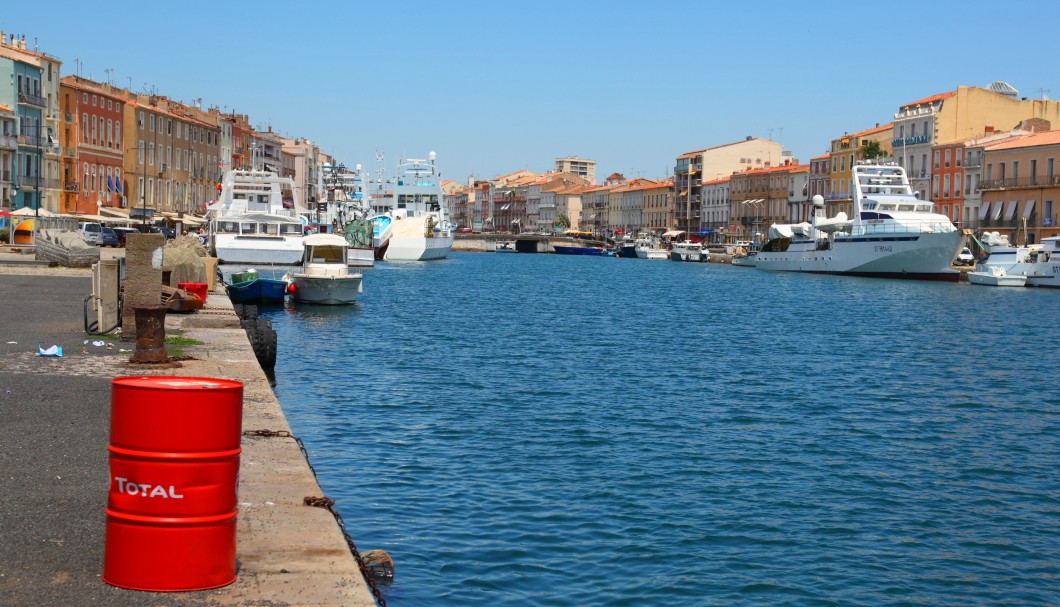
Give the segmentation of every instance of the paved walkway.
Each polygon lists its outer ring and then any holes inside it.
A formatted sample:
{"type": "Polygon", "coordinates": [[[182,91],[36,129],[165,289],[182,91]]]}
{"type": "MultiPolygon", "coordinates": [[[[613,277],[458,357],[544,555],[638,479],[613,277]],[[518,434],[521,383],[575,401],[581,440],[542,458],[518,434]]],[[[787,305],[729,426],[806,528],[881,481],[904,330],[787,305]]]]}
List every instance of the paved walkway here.
{"type": "MultiPolygon", "coordinates": [[[[371,605],[375,604],[332,516],[325,510],[301,505],[304,497],[323,495],[293,439],[244,437],[241,461],[237,551],[238,581],[224,588],[202,592],[158,593],[123,590],[102,583],[104,516],[108,487],[107,447],[109,427],[110,381],[115,376],[145,374],[144,369],[125,366],[135,344],[107,339],[104,347],[84,343],[83,302],[92,289],[88,270],[25,265],[10,253],[0,251],[0,418],[0,605],[79,605],[128,606],[211,605],[371,605]],[[37,357],[37,344],[63,346],[63,358],[37,357]]],[[[208,301],[207,309],[189,316],[168,315],[167,332],[183,326],[183,335],[205,343],[187,348],[186,353],[194,358],[176,369],[149,371],[153,375],[187,375],[234,379],[245,382],[243,430],[290,430],[281,410],[224,295],[216,291],[208,301]]]]}

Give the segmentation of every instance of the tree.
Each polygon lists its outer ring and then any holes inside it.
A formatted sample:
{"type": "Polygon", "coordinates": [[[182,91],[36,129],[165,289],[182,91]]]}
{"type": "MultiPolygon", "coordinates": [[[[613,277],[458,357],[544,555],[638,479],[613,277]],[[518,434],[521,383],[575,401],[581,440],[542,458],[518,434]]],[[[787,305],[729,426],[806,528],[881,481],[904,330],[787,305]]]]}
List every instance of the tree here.
{"type": "Polygon", "coordinates": [[[554,224],[565,229],[570,229],[571,225],[570,219],[565,214],[561,213],[556,215],[554,220],[554,224]]]}
{"type": "Polygon", "coordinates": [[[878,141],[871,140],[864,143],[859,150],[860,159],[876,159],[884,156],[884,153],[878,141]]]}

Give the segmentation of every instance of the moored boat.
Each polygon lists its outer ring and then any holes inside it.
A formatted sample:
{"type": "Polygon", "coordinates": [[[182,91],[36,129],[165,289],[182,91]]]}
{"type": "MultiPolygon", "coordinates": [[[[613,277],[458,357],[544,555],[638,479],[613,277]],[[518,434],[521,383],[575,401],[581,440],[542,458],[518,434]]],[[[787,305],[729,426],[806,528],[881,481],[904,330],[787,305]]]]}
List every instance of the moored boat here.
{"type": "Polygon", "coordinates": [[[826,219],[823,214],[824,202],[821,196],[813,196],[814,214],[812,223],[774,225],[770,229],[770,239],[756,256],[755,266],[764,270],[932,280],[957,281],[960,275],[950,265],[964,244],[965,236],[946,216],[934,212],[934,204],[913,194],[905,169],[895,164],[870,164],[862,162],[853,167],[854,215],[850,220],[842,214],[826,219]]]}
{"type": "Polygon", "coordinates": [[[231,283],[225,286],[226,291],[233,304],[259,304],[282,303],[287,295],[288,281],[262,277],[256,270],[250,269],[244,272],[231,274],[231,283]]]}
{"type": "Polygon", "coordinates": [[[351,272],[348,265],[348,247],[345,238],[334,234],[315,234],[304,237],[304,252],[301,270],[287,275],[292,299],[298,302],[331,305],[353,304],[357,294],[361,293],[363,274],[351,272]]]}
{"type": "Polygon", "coordinates": [[[652,260],[665,260],[669,259],[669,251],[663,247],[662,243],[656,239],[646,238],[638,238],[635,242],[635,251],[638,258],[652,260]]]}
{"type": "Polygon", "coordinates": [[[299,206],[298,201],[292,199],[290,207],[284,204],[283,191],[297,192],[292,179],[280,177],[274,172],[260,170],[232,170],[225,175],[218,201],[208,209],[209,226],[208,233],[208,248],[220,263],[236,263],[252,265],[295,265],[302,255],[302,240],[309,211],[299,206]]]}
{"type": "MultiPolygon", "coordinates": [[[[1010,245],[1007,237],[996,233],[982,234],[982,243],[988,254],[987,259],[979,263],[982,271],[989,271],[995,268],[1002,268],[1007,276],[1021,275],[1025,277],[1027,286],[1054,288],[1060,288],[1060,236],[1044,237],[1040,243],[1021,246],[1010,245]]],[[[968,277],[971,281],[971,272],[968,277]]]]}
{"type": "Polygon", "coordinates": [[[998,266],[994,266],[987,269],[968,272],[968,279],[970,283],[980,285],[1000,287],[1023,287],[1027,285],[1028,277],[1024,275],[1012,274],[1007,273],[1003,267],[998,266]]]}
{"type": "Polygon", "coordinates": [[[676,242],[672,244],[669,255],[672,261],[701,262],[706,260],[706,250],[703,244],[698,242],[686,241],[680,242],[676,242]]]}
{"type": "Polygon", "coordinates": [[[572,255],[602,255],[604,250],[603,247],[591,246],[574,246],[554,245],[553,247],[555,254],[572,255]]]}
{"type": "Polygon", "coordinates": [[[375,259],[391,261],[426,261],[446,258],[451,250],[455,236],[455,230],[449,223],[445,207],[445,195],[441,187],[441,179],[436,164],[436,154],[430,151],[428,160],[410,159],[399,165],[399,171],[389,209],[386,213],[369,218],[373,221],[373,244],[375,251],[375,259]]]}

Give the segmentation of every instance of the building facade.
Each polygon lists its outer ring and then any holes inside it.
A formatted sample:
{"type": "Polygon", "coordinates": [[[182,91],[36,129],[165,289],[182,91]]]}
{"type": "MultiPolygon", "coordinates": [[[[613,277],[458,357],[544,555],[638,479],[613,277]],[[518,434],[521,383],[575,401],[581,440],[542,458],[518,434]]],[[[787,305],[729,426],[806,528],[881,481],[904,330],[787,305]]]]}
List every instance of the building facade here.
{"type": "Polygon", "coordinates": [[[567,173],[575,175],[586,180],[589,185],[596,185],[596,176],[597,164],[595,160],[582,159],[575,157],[555,158],[555,171],[559,173],[567,173]]]}
{"type": "Polygon", "coordinates": [[[124,121],[126,97],[124,92],[110,86],[75,76],[64,76],[60,84],[60,102],[64,120],[60,135],[63,148],[63,211],[97,215],[102,207],[124,207],[124,121]]]}
{"type": "Polygon", "coordinates": [[[1034,243],[1045,237],[1060,235],[1058,224],[1058,204],[1060,200],[1060,167],[1056,161],[1060,156],[1060,129],[1019,137],[1014,137],[984,146],[982,177],[980,182],[982,218],[981,231],[993,231],[1009,235],[1011,242],[1034,243]]]}

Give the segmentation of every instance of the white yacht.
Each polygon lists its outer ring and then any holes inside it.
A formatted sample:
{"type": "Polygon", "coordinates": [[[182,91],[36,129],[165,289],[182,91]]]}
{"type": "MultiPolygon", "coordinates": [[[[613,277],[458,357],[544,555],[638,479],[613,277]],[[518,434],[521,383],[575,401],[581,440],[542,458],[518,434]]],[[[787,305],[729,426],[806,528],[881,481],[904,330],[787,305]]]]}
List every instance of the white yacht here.
{"type": "Polygon", "coordinates": [[[991,272],[999,268],[1008,276],[1024,276],[1026,285],[1042,287],[1060,288],[1060,236],[1042,238],[1041,243],[1021,246],[1015,246],[1009,243],[1008,237],[994,232],[989,232],[982,235],[981,243],[989,255],[986,260],[981,262],[978,269],[984,272],[991,272]]]}
{"type": "Polygon", "coordinates": [[[454,242],[455,228],[449,223],[445,208],[445,198],[436,164],[436,153],[430,152],[428,160],[410,159],[400,164],[390,208],[385,214],[373,216],[373,242],[376,260],[399,261],[421,261],[447,258],[454,242]]]}
{"type": "Polygon", "coordinates": [[[295,191],[293,180],[279,177],[276,173],[259,170],[231,170],[224,176],[219,200],[208,208],[208,248],[220,263],[233,263],[255,265],[296,265],[302,257],[304,228],[308,223],[308,210],[299,206],[297,200],[293,198],[290,206],[285,206],[282,195],[285,189],[293,195],[295,191]]]}
{"type": "Polygon", "coordinates": [[[946,216],[936,213],[932,202],[921,199],[912,192],[905,170],[896,164],[872,164],[861,162],[853,167],[854,204],[852,220],[841,213],[832,219],[823,216],[823,197],[813,196],[814,214],[812,223],[772,225],[769,238],[755,257],[755,267],[765,270],[854,275],[858,276],[957,281],[960,275],[950,264],[964,245],[965,237],[946,216]]]}
{"type": "Polygon", "coordinates": [[[670,259],[674,261],[678,261],[701,262],[706,260],[707,251],[703,243],[687,241],[673,242],[670,252],[670,259]]]}

